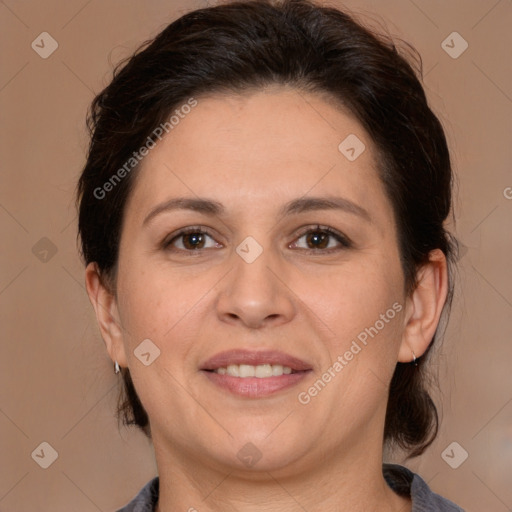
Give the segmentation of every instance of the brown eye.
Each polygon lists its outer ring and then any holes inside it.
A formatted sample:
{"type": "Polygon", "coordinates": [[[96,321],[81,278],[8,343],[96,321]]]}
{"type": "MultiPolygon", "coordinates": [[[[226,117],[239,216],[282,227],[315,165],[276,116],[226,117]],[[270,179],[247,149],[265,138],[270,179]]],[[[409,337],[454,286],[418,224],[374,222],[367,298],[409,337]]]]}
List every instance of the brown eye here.
{"type": "Polygon", "coordinates": [[[188,250],[199,249],[203,249],[205,242],[205,238],[204,234],[200,233],[190,233],[181,236],[183,243],[184,248],[188,250]]]}
{"type": "Polygon", "coordinates": [[[306,241],[308,248],[315,249],[323,249],[328,247],[330,235],[325,233],[319,232],[314,232],[306,235],[306,241]]]}
{"type": "Polygon", "coordinates": [[[319,226],[315,229],[310,229],[303,234],[292,244],[293,248],[297,248],[311,251],[328,252],[343,249],[350,248],[352,245],[348,238],[328,228],[323,228],[319,226]]]}
{"type": "Polygon", "coordinates": [[[201,229],[197,228],[190,228],[190,229],[179,232],[163,244],[164,249],[172,251],[180,251],[189,252],[212,248],[218,248],[222,246],[214,240],[213,237],[201,229]]]}

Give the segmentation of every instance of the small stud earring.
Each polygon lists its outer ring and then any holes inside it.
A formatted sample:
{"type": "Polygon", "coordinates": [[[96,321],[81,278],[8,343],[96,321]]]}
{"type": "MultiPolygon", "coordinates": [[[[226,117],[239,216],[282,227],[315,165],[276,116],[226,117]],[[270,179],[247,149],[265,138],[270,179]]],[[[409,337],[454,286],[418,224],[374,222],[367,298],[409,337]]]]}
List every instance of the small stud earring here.
{"type": "Polygon", "coordinates": [[[417,359],[414,353],[414,351],[412,351],[413,356],[413,360],[412,362],[416,367],[418,366],[417,359]]]}
{"type": "Polygon", "coordinates": [[[120,373],[120,368],[119,364],[116,359],[114,367],[115,371],[115,375],[116,374],[120,373]]]}

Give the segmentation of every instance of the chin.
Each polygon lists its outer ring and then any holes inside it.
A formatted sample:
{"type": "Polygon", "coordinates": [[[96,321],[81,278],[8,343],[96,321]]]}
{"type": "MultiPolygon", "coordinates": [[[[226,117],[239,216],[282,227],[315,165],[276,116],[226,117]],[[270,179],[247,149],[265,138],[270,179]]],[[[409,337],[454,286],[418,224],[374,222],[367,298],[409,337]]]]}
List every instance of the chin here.
{"type": "MultiPolygon", "coordinates": [[[[255,479],[259,473],[272,472],[282,470],[296,463],[310,443],[306,440],[290,433],[280,434],[272,430],[276,428],[277,422],[272,427],[259,430],[246,430],[238,436],[232,431],[233,438],[227,439],[227,443],[223,445],[224,451],[217,451],[210,454],[222,464],[230,467],[232,472],[253,475],[255,479]],[[251,431],[251,435],[246,434],[251,431]]],[[[262,478],[268,478],[268,475],[262,475],[262,478]]]]}

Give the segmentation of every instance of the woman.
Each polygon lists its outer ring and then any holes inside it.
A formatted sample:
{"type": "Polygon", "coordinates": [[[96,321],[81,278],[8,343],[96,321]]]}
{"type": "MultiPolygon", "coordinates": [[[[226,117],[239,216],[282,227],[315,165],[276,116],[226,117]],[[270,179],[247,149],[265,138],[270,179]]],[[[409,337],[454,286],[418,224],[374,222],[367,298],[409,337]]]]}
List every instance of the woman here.
{"type": "Polygon", "coordinates": [[[436,409],[425,387],[425,363],[452,293],[451,264],[455,247],[443,225],[450,211],[452,172],[443,128],[430,109],[417,75],[391,42],[371,33],[339,10],[317,6],[305,0],[255,1],[226,4],[192,12],[175,21],[116,71],[113,81],[94,101],[90,118],[91,146],[79,186],[79,228],[86,268],[86,285],[109,354],[125,385],[118,412],[127,424],[137,424],[153,441],[159,473],[123,511],[303,511],[453,511],[462,509],[432,492],[419,476],[398,465],[383,464],[383,444],[405,450],[418,457],[435,438],[438,426],[436,409]]]}

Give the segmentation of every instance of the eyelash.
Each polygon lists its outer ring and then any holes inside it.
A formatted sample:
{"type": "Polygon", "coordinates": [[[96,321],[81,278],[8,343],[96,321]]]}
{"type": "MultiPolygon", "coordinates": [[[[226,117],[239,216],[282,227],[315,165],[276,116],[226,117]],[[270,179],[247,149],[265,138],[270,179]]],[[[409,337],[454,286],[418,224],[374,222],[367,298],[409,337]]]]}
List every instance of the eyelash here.
{"type": "MultiPolygon", "coordinates": [[[[345,249],[349,249],[353,247],[353,245],[349,238],[334,230],[326,226],[317,225],[316,227],[312,228],[311,227],[299,234],[296,239],[297,240],[311,233],[324,233],[335,239],[340,245],[339,247],[324,249],[299,249],[308,253],[321,254],[330,254],[345,249]]],[[[162,244],[162,248],[168,251],[186,253],[191,256],[199,255],[202,251],[210,249],[192,249],[192,250],[173,248],[172,244],[181,237],[185,236],[188,234],[201,234],[206,235],[214,240],[214,238],[203,226],[190,226],[192,227],[185,228],[174,234],[171,238],[167,238],[162,244]]]]}

